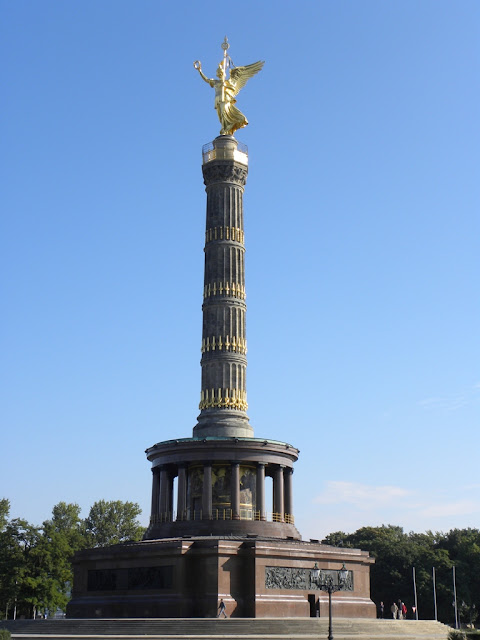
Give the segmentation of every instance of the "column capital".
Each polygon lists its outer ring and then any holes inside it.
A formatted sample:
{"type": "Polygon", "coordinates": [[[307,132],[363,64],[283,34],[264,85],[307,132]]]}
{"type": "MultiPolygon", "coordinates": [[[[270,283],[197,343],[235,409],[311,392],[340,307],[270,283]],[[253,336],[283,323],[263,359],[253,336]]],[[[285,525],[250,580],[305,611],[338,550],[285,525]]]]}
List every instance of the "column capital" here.
{"type": "Polygon", "coordinates": [[[248,172],[248,169],[245,165],[239,164],[234,161],[218,161],[207,164],[202,167],[204,182],[207,187],[216,183],[232,183],[237,186],[242,188],[245,186],[248,172]]]}

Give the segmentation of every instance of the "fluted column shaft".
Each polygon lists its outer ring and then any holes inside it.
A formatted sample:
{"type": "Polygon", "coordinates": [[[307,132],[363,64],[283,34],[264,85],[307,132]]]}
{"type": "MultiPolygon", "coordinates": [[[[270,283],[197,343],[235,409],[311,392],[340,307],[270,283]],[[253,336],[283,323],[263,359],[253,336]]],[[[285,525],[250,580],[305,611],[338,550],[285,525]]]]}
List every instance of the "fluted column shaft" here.
{"type": "Polygon", "coordinates": [[[237,141],[231,136],[219,136],[213,143],[213,152],[205,158],[202,167],[207,196],[203,317],[201,370],[202,369],[200,408],[201,412],[193,436],[253,436],[253,431],[249,424],[247,415],[246,370],[247,362],[244,248],[243,195],[248,170],[246,154],[237,154],[237,141]]]}

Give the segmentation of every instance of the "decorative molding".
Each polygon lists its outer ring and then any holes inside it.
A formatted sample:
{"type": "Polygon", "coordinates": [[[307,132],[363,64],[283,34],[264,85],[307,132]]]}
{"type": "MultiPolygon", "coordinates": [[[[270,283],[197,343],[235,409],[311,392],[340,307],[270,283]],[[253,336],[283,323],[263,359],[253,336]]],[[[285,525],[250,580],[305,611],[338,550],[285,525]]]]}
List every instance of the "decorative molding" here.
{"type": "MultiPolygon", "coordinates": [[[[281,589],[316,590],[320,590],[319,584],[323,584],[327,577],[331,577],[334,585],[338,585],[338,570],[321,570],[318,582],[312,579],[312,569],[285,567],[265,567],[265,586],[269,589],[281,589]]],[[[353,591],[353,571],[350,570],[345,584],[341,590],[346,591],[353,591]]]]}
{"type": "Polygon", "coordinates": [[[306,590],[311,589],[310,580],[310,571],[306,569],[287,567],[265,567],[265,587],[268,589],[280,589],[289,590],[293,589],[300,590],[306,590]]]}
{"type": "Polygon", "coordinates": [[[216,240],[229,240],[237,242],[243,245],[244,243],[244,231],[238,227],[230,226],[232,227],[226,226],[222,227],[215,227],[207,229],[205,233],[205,243],[207,243],[216,240]]]}
{"type": "Polygon", "coordinates": [[[214,296],[221,296],[223,295],[237,298],[242,300],[246,300],[246,294],[245,287],[239,283],[231,282],[224,282],[220,281],[218,282],[214,282],[204,286],[204,299],[214,296]]]}
{"type": "Polygon", "coordinates": [[[234,336],[230,339],[228,335],[225,337],[220,336],[218,337],[215,336],[203,338],[202,341],[201,352],[203,353],[211,351],[226,351],[239,353],[245,355],[247,352],[247,341],[243,338],[234,336]]]}
{"type": "Polygon", "coordinates": [[[201,400],[199,404],[199,410],[214,408],[231,409],[246,411],[248,407],[246,391],[237,389],[222,389],[209,389],[201,391],[201,400]]]}

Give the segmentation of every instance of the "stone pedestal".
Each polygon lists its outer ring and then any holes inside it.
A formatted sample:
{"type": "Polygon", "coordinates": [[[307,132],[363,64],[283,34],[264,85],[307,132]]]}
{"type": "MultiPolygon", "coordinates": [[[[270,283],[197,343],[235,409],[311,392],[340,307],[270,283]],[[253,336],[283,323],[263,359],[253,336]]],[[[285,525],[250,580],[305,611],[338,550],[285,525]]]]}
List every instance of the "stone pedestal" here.
{"type": "Polygon", "coordinates": [[[372,561],[367,553],[353,549],[341,549],[308,542],[262,538],[247,535],[241,539],[210,536],[197,538],[157,540],[84,551],[76,555],[74,566],[74,590],[67,611],[68,617],[88,618],[131,617],[215,617],[220,597],[226,602],[228,616],[235,618],[301,617],[328,616],[328,597],[311,581],[311,571],[315,561],[323,571],[335,573],[345,564],[350,573],[351,589],[333,594],[333,613],[335,617],[376,617],[376,609],[369,597],[369,566],[372,561]]]}

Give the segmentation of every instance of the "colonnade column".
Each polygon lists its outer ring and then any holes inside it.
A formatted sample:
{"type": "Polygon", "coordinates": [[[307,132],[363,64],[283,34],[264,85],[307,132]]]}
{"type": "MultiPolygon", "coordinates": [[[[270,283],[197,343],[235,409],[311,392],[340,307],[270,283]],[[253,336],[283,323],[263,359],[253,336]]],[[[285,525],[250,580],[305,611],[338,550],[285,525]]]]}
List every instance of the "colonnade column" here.
{"type": "Polygon", "coordinates": [[[283,522],[284,518],[284,466],[279,464],[275,470],[274,476],[273,491],[274,512],[279,521],[283,522]]]}
{"type": "Polygon", "coordinates": [[[180,465],[178,468],[177,500],[177,520],[182,520],[185,518],[186,504],[186,491],[187,487],[186,476],[186,469],[185,465],[180,465]]]}
{"type": "Polygon", "coordinates": [[[167,494],[166,490],[167,474],[166,469],[161,466],[159,476],[160,476],[159,481],[159,513],[162,518],[166,510],[166,504],[167,494]]]}
{"type": "Polygon", "coordinates": [[[287,513],[290,519],[293,515],[293,485],[292,481],[293,475],[293,468],[286,468],[284,472],[284,510],[286,515],[287,513]]]}
{"type": "Polygon", "coordinates": [[[160,473],[159,506],[159,511],[160,517],[164,519],[167,513],[171,514],[173,507],[173,479],[170,473],[166,467],[160,467],[160,473]]]}
{"type": "Polygon", "coordinates": [[[257,463],[256,486],[256,509],[259,513],[259,518],[262,522],[266,520],[265,493],[265,463],[257,463]]]}
{"type": "Polygon", "coordinates": [[[173,474],[169,471],[167,471],[167,490],[166,488],[167,498],[166,502],[167,506],[167,513],[170,513],[169,519],[173,519],[173,488],[174,478],[173,474]]]}
{"type": "Polygon", "coordinates": [[[232,463],[231,468],[231,497],[232,519],[235,520],[240,520],[240,467],[239,463],[232,463]]]}
{"type": "Polygon", "coordinates": [[[159,497],[160,471],[158,467],[152,467],[152,492],[151,515],[151,521],[155,521],[158,516],[159,510],[159,497]]]}
{"type": "Polygon", "coordinates": [[[210,519],[212,515],[212,466],[211,462],[209,462],[204,464],[203,471],[203,486],[202,501],[203,519],[210,519]]]}

